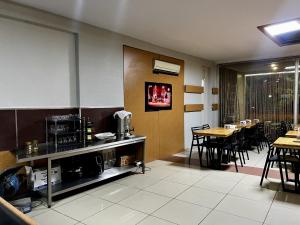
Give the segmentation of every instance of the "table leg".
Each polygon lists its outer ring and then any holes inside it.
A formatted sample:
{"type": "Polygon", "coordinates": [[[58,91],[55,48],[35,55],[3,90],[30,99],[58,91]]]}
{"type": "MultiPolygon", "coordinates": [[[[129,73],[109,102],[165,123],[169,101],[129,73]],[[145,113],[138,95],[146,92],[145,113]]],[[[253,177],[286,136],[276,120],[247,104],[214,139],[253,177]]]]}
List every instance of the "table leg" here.
{"type": "Polygon", "coordinates": [[[51,208],[52,202],[52,191],[51,176],[51,160],[52,159],[48,158],[48,162],[47,175],[47,198],[48,208],[51,208]]]}

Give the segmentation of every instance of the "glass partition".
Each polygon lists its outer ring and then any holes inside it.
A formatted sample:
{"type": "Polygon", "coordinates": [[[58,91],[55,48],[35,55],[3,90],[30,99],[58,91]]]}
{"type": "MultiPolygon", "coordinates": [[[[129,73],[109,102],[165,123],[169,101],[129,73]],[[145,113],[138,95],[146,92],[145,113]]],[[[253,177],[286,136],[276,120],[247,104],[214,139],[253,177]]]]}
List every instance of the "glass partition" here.
{"type": "MultiPolygon", "coordinates": [[[[269,121],[273,124],[279,123],[281,121],[288,121],[293,122],[294,114],[295,110],[294,106],[295,100],[295,59],[290,59],[286,60],[265,60],[253,62],[233,63],[225,65],[220,65],[219,69],[220,81],[220,126],[227,122],[228,118],[237,122],[244,119],[258,119],[264,122],[269,121]],[[231,96],[227,96],[229,92],[231,96]]],[[[300,98],[297,103],[300,104],[300,98]]]]}

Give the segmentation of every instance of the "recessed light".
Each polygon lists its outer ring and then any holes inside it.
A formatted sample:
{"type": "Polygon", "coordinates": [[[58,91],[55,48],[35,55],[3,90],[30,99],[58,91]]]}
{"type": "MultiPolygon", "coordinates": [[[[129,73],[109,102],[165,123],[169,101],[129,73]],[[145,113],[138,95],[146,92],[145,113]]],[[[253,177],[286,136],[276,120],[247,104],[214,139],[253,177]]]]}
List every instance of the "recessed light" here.
{"type": "Polygon", "coordinates": [[[274,36],[278,35],[295,31],[300,30],[300,25],[299,21],[295,20],[293,21],[292,21],[281,23],[276,24],[272,25],[268,25],[264,27],[264,30],[271,35],[274,36]]]}
{"type": "Polygon", "coordinates": [[[261,31],[276,43],[280,46],[290,45],[295,44],[299,44],[300,42],[300,19],[293,19],[291,20],[277,23],[259,26],[258,29],[261,31]]]}
{"type": "MultiPolygon", "coordinates": [[[[287,70],[295,69],[297,67],[293,66],[288,66],[284,68],[287,70]]],[[[300,69],[300,65],[298,68],[300,69]]]]}
{"type": "Polygon", "coordinates": [[[277,67],[277,64],[275,63],[271,63],[270,67],[271,65],[272,69],[273,67],[277,67]]]}

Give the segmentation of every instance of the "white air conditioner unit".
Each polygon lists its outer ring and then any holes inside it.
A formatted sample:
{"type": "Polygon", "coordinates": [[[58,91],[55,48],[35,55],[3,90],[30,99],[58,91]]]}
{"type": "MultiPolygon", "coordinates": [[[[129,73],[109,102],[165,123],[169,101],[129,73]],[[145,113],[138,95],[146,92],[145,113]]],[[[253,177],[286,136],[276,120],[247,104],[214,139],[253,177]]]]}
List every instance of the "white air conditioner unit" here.
{"type": "Polygon", "coordinates": [[[159,60],[154,60],[154,65],[153,72],[156,73],[161,73],[165,74],[174,75],[178,76],[178,75],[180,71],[180,65],[175,64],[159,60]]]}

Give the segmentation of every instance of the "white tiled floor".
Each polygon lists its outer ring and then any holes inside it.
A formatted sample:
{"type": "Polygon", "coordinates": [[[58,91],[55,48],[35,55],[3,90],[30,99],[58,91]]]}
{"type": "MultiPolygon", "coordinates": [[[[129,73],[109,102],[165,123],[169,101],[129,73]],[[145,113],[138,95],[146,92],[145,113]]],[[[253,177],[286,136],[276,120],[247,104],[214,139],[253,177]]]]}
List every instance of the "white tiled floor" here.
{"type": "Polygon", "coordinates": [[[35,209],[29,215],[42,225],[67,225],[71,224],[94,225],[132,225],[136,224],[145,225],[167,225],[178,224],[187,225],[191,224],[212,225],[274,225],[278,224],[291,225],[300,224],[300,195],[278,192],[278,186],[279,180],[273,179],[265,180],[263,189],[259,185],[260,177],[238,173],[202,169],[195,167],[190,168],[185,165],[159,160],[147,164],[153,169],[145,174],[132,175],[98,187],[56,202],[50,210],[42,205],[35,209]]]}

